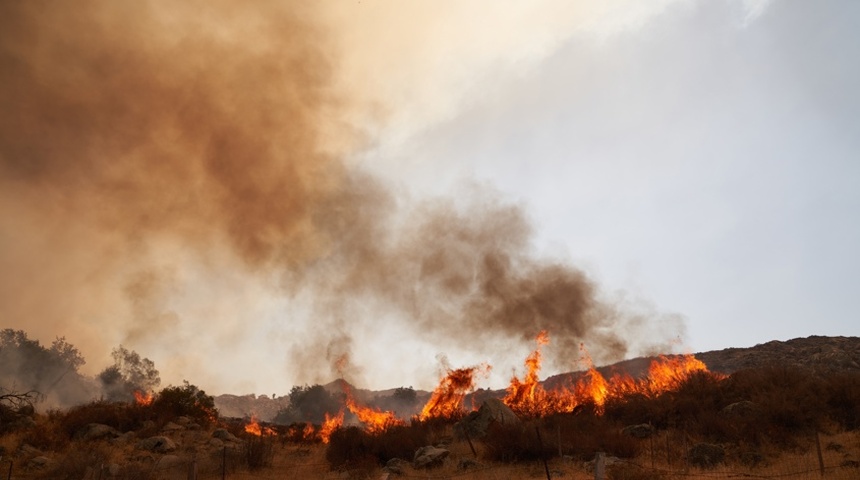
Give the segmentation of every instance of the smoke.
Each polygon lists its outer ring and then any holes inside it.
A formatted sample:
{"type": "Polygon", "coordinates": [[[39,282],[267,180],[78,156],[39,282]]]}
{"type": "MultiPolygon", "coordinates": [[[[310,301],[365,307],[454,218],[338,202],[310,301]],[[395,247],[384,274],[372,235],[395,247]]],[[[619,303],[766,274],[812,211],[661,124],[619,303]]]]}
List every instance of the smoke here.
{"type": "MultiPolygon", "coordinates": [[[[368,105],[358,91],[343,88],[337,35],[311,3],[264,2],[251,10],[233,2],[91,2],[64,4],[34,1],[0,3],[0,313],[2,320],[44,339],[66,334],[99,367],[112,347],[122,342],[156,359],[164,377],[202,382],[210,390],[247,387],[224,379],[223,358],[286,360],[287,366],[234,373],[238,378],[281,376],[287,385],[331,375],[336,358],[356,359],[351,350],[388,331],[408,332],[422,341],[491,354],[489,347],[512,340],[526,346],[538,331],[546,328],[558,346],[559,365],[576,356],[578,342],[586,341],[596,360],[621,358],[628,353],[628,340],[639,322],[603,301],[588,275],[566,264],[535,258],[529,241],[534,234],[523,209],[485,187],[471,186],[444,198],[412,199],[346,158],[373,140],[354,123],[357,108],[368,105]]],[[[351,366],[353,376],[368,376],[371,365],[351,366]]]]}

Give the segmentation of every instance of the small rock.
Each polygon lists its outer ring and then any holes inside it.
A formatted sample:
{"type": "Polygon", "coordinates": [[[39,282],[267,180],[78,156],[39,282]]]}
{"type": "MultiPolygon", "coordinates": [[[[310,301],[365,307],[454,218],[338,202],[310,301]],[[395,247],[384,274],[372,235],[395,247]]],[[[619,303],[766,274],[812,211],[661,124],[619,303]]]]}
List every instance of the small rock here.
{"type": "Polygon", "coordinates": [[[759,411],[758,405],[750,401],[745,400],[729,404],[721,410],[721,413],[728,416],[741,417],[741,418],[753,416],[759,411]]]}
{"type": "Polygon", "coordinates": [[[432,446],[426,446],[418,449],[414,455],[413,464],[416,468],[429,468],[441,466],[445,458],[450,454],[449,450],[439,448],[432,446]]]}
{"type": "Polygon", "coordinates": [[[622,433],[631,436],[635,438],[643,439],[648,438],[655,432],[652,426],[648,424],[638,424],[636,425],[631,425],[627,426],[622,429],[622,433]]]}
{"type": "Polygon", "coordinates": [[[693,446],[688,453],[688,457],[691,464],[704,468],[712,468],[723,462],[725,456],[725,452],[722,446],[713,444],[701,443],[693,446]]]}
{"type": "Polygon", "coordinates": [[[145,450],[157,453],[165,453],[173,451],[177,448],[175,442],[169,438],[164,436],[154,436],[140,441],[135,447],[141,450],[145,450]]]}
{"type": "Polygon", "coordinates": [[[472,459],[461,459],[458,463],[458,469],[463,470],[467,470],[471,468],[480,468],[482,465],[478,462],[472,459]]]}
{"type": "Polygon", "coordinates": [[[240,442],[238,438],[227,430],[223,428],[219,428],[214,430],[212,436],[223,441],[240,442]]]}
{"type": "Polygon", "coordinates": [[[47,466],[51,463],[51,459],[45,456],[38,456],[31,459],[28,463],[28,468],[32,468],[37,469],[45,468],[47,466]]]}
{"type": "Polygon", "coordinates": [[[172,468],[183,465],[185,462],[181,457],[174,455],[164,455],[157,461],[154,467],[156,469],[167,469],[172,468]]]}
{"type": "Polygon", "coordinates": [[[173,432],[186,429],[182,426],[172,422],[168,422],[162,429],[163,432],[173,432]]]}
{"type": "Polygon", "coordinates": [[[384,470],[390,473],[397,475],[403,475],[404,468],[407,463],[405,460],[398,458],[390,458],[386,463],[384,470]]]}
{"type": "Polygon", "coordinates": [[[121,434],[118,430],[108,425],[95,423],[91,423],[77,432],[75,436],[82,439],[87,440],[113,439],[120,436],[121,434]]]}

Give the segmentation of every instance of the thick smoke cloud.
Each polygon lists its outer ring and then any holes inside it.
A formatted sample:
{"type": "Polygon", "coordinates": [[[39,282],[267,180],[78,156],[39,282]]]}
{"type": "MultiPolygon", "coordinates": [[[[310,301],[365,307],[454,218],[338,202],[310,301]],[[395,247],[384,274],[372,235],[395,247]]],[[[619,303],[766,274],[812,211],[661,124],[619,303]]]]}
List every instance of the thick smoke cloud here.
{"type": "MultiPolygon", "coordinates": [[[[376,318],[393,318],[426,341],[440,342],[440,351],[453,347],[480,349],[481,339],[512,340],[525,345],[540,329],[548,329],[561,359],[575,357],[579,342],[587,342],[595,359],[619,359],[628,352],[627,337],[618,327],[635,328],[638,321],[599,299],[599,291],[587,275],[573,267],[536,258],[531,250],[532,231],[523,209],[482,187],[467,188],[447,198],[411,200],[343,158],[367,139],[345,121],[353,101],[332,85],[339,58],[311,4],[272,2],[251,10],[232,2],[193,2],[169,6],[158,2],[91,2],[63,4],[33,1],[0,4],[0,258],[4,267],[0,282],[0,318],[48,339],[74,331],[84,355],[104,355],[117,343],[149,340],[177,357],[176,366],[205,365],[210,357],[236,355],[228,346],[238,327],[222,311],[196,323],[177,314],[179,304],[205,304],[213,299],[196,298],[187,270],[208,272],[213,286],[231,274],[212,276],[211,272],[229,268],[278,287],[258,294],[311,298],[313,327],[302,330],[288,318],[279,326],[284,335],[308,333],[287,355],[286,375],[295,383],[317,381],[337,370],[331,358],[348,358],[355,329],[383,327],[376,318]],[[179,327],[189,320],[194,326],[189,333],[179,327]],[[195,338],[194,352],[181,346],[195,338]],[[196,339],[213,337],[217,347],[196,339]]],[[[353,375],[368,375],[368,367],[356,366],[353,375]]]]}

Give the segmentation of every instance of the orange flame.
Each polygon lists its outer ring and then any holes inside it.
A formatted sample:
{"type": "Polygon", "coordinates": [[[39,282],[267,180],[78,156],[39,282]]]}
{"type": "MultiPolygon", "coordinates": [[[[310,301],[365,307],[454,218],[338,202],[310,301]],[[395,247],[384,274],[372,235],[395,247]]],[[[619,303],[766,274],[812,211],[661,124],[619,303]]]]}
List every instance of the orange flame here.
{"type": "Polygon", "coordinates": [[[381,433],[391,427],[406,424],[393,413],[395,412],[383,411],[359,405],[355,400],[352,395],[351,389],[344,383],[344,390],[346,394],[346,405],[349,410],[358,417],[359,421],[365,425],[365,430],[370,433],[381,433]]]}
{"type": "Polygon", "coordinates": [[[252,434],[258,436],[267,435],[272,436],[277,434],[272,428],[260,425],[256,416],[252,414],[250,421],[245,425],[244,429],[246,433],[252,434]]]}
{"type": "Polygon", "coordinates": [[[344,411],[342,410],[335,416],[331,417],[325,412],[325,419],[322,425],[319,433],[319,437],[322,442],[326,444],[328,443],[333,432],[342,426],[344,418],[344,411]]]}
{"type": "Polygon", "coordinates": [[[151,391],[146,393],[136,390],[133,392],[135,400],[135,404],[141,406],[146,406],[151,405],[154,399],[154,395],[151,391]]]}
{"type": "Polygon", "coordinates": [[[581,346],[582,361],[589,367],[584,376],[569,388],[562,388],[548,392],[543,387],[538,378],[541,362],[541,346],[548,344],[548,333],[542,330],[536,338],[537,348],[526,358],[525,365],[528,371],[522,381],[514,375],[507,390],[507,394],[503,401],[519,415],[532,417],[558,413],[572,412],[577,407],[589,402],[593,404],[598,415],[603,413],[605,403],[610,399],[636,393],[652,397],[677,388],[693,375],[700,372],[709,373],[705,364],[691,355],[685,355],[669,357],[661,356],[651,362],[646,378],[636,380],[628,375],[615,375],[608,380],[595,368],[591,359],[584,346],[581,346]]]}
{"type": "Polygon", "coordinates": [[[549,336],[547,330],[541,330],[536,338],[536,349],[524,360],[527,372],[523,380],[513,375],[503,402],[516,412],[530,416],[535,416],[547,413],[542,411],[549,407],[549,400],[545,391],[539,381],[539,373],[541,366],[541,347],[549,343],[549,336]]]}
{"type": "Polygon", "coordinates": [[[423,408],[419,416],[420,421],[430,418],[452,418],[463,412],[463,402],[467,393],[474,390],[476,373],[482,373],[485,377],[491,368],[487,363],[476,366],[456,369],[448,369],[446,375],[441,379],[439,384],[434,391],[430,399],[423,408]]]}

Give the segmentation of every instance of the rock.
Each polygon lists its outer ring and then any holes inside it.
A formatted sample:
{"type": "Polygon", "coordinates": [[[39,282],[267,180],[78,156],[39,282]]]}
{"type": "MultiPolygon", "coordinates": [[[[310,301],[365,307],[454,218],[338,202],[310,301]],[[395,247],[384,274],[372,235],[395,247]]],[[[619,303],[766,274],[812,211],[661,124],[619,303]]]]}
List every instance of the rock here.
{"type": "Polygon", "coordinates": [[[119,464],[115,463],[111,463],[107,465],[106,469],[109,476],[118,476],[121,472],[121,467],[119,464]]]}
{"type": "Polygon", "coordinates": [[[384,470],[389,473],[397,475],[402,475],[405,467],[407,463],[405,460],[398,458],[392,458],[387,461],[384,470]]]}
{"type": "Polygon", "coordinates": [[[648,424],[638,424],[636,425],[631,425],[627,426],[622,429],[622,433],[631,436],[635,438],[644,439],[649,437],[654,434],[654,430],[652,426],[648,424]]]}
{"type": "Polygon", "coordinates": [[[224,442],[221,440],[217,438],[211,438],[208,443],[209,443],[209,446],[216,449],[220,449],[224,447],[224,442]]]}
{"type": "Polygon", "coordinates": [[[728,416],[743,417],[747,417],[752,416],[758,413],[759,409],[758,405],[753,402],[744,400],[728,405],[721,410],[721,413],[728,416]]]}
{"type": "Polygon", "coordinates": [[[168,422],[162,429],[162,431],[168,433],[186,429],[182,426],[172,422],[168,422]]]}
{"type": "Polygon", "coordinates": [[[174,455],[164,455],[159,459],[154,466],[154,469],[168,469],[173,468],[184,465],[185,461],[181,457],[174,455]]]}
{"type": "Polygon", "coordinates": [[[153,436],[138,442],[136,446],[137,449],[149,451],[157,453],[165,453],[173,451],[177,448],[175,442],[169,438],[164,436],[153,436]]]}
{"type": "Polygon", "coordinates": [[[426,446],[418,449],[415,453],[413,461],[413,466],[416,468],[429,468],[441,466],[445,458],[450,454],[450,450],[438,448],[434,446],[426,446]]]}
{"type": "Polygon", "coordinates": [[[458,463],[458,469],[463,470],[467,470],[471,468],[479,468],[483,466],[480,463],[472,459],[461,459],[458,463]]]}
{"type": "Polygon", "coordinates": [[[455,432],[468,434],[471,438],[481,438],[485,436],[490,425],[494,423],[502,425],[519,425],[521,421],[512,410],[499,399],[491,398],[483,402],[477,412],[472,412],[455,425],[455,432]]]}
{"type": "Polygon", "coordinates": [[[109,442],[114,445],[119,445],[126,444],[132,441],[135,437],[135,433],[131,431],[124,433],[113,439],[109,442]]]}
{"type": "Polygon", "coordinates": [[[87,440],[113,439],[118,437],[122,434],[118,430],[108,425],[95,423],[91,423],[77,432],[75,436],[82,439],[87,440]]]}
{"type": "Polygon", "coordinates": [[[37,456],[43,455],[42,451],[28,444],[24,443],[19,448],[20,453],[24,455],[37,456]]]}
{"type": "Polygon", "coordinates": [[[52,462],[51,459],[45,456],[36,456],[30,460],[27,464],[28,468],[35,469],[41,469],[46,467],[52,462]]]}
{"type": "Polygon", "coordinates": [[[185,416],[178,416],[180,417],[176,418],[176,423],[183,426],[187,426],[188,424],[192,423],[192,421],[191,417],[185,416]]]}
{"type": "Polygon", "coordinates": [[[689,462],[693,465],[703,468],[712,468],[723,462],[725,456],[725,452],[722,446],[713,444],[702,443],[694,445],[689,451],[688,456],[689,462]]]}
{"type": "Polygon", "coordinates": [[[227,430],[223,428],[219,428],[214,430],[212,436],[223,441],[240,442],[238,438],[227,430]]]}
{"type": "MultiPolygon", "coordinates": [[[[618,457],[605,455],[604,458],[604,465],[607,467],[615,464],[621,462],[621,459],[618,457]]],[[[588,472],[593,472],[595,468],[596,459],[585,462],[585,466],[588,472]]]]}

